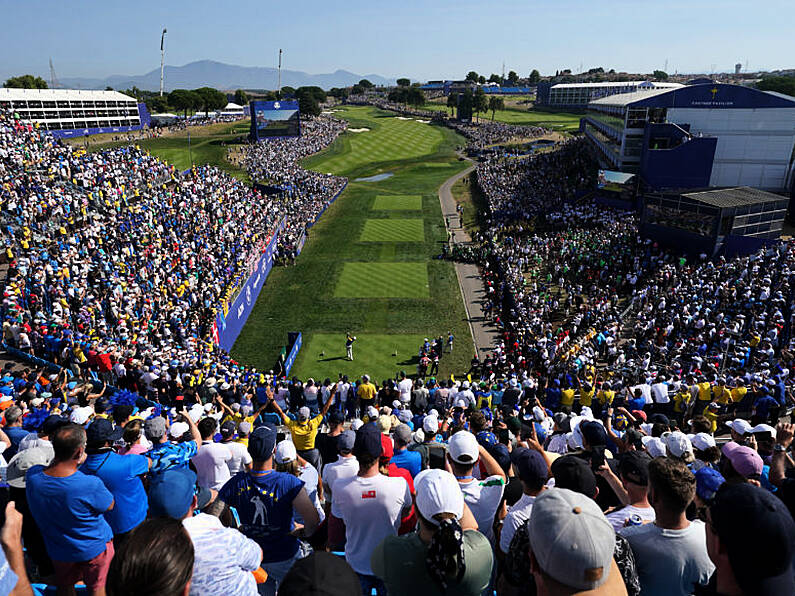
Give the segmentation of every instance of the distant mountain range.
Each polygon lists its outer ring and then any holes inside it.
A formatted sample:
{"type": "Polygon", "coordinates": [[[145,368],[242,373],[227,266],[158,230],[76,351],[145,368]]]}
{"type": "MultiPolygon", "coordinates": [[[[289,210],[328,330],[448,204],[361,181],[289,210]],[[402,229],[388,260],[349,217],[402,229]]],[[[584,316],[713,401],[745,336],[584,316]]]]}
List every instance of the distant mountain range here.
{"type": "MultiPolygon", "coordinates": [[[[278,72],[276,68],[268,67],[246,67],[221,63],[209,60],[202,60],[179,66],[165,66],[164,85],[167,91],[180,88],[191,89],[207,86],[221,90],[250,89],[276,89],[278,85],[278,72]]],[[[333,73],[323,74],[310,74],[305,72],[283,69],[281,73],[281,86],[318,86],[327,90],[332,87],[343,87],[352,85],[365,78],[376,85],[394,85],[396,81],[374,74],[361,75],[340,69],[333,73]]],[[[160,81],[160,70],[156,69],[142,75],[113,75],[103,79],[95,78],[60,78],[61,85],[66,88],[89,89],[104,89],[109,86],[117,90],[129,89],[135,86],[143,90],[155,91],[159,89],[160,81]]]]}

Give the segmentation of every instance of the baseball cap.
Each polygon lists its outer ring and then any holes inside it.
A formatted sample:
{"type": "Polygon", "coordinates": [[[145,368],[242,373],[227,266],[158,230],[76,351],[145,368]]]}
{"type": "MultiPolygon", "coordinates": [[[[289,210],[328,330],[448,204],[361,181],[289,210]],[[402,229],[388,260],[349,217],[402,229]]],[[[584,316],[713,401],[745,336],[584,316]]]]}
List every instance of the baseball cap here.
{"type": "Polygon", "coordinates": [[[643,446],[652,458],[661,457],[666,456],[666,444],[661,438],[644,435],[641,440],[643,446]]]}
{"type": "Polygon", "coordinates": [[[277,432],[275,427],[269,424],[265,424],[256,428],[249,436],[248,451],[254,461],[265,461],[270,458],[273,454],[277,438],[277,432]]]}
{"type": "Polygon", "coordinates": [[[181,519],[186,515],[192,502],[193,496],[197,496],[197,509],[201,509],[207,505],[212,498],[212,492],[207,488],[196,487],[196,474],[188,468],[172,468],[154,476],[151,480],[148,496],[149,500],[149,515],[154,516],[164,516],[181,519]]]}
{"type": "Polygon", "coordinates": [[[582,494],[588,497],[593,498],[596,494],[596,477],[589,464],[585,459],[572,455],[557,458],[551,465],[551,471],[555,481],[555,487],[569,489],[582,494]]]}
{"type": "Polygon", "coordinates": [[[694,448],[700,451],[703,451],[709,448],[717,446],[715,440],[713,436],[703,432],[701,432],[694,435],[690,438],[691,443],[694,448]]]}
{"type": "Polygon", "coordinates": [[[695,472],[696,484],[696,493],[702,500],[708,503],[711,502],[719,488],[725,481],[724,477],[716,470],[709,466],[704,466],[695,472]]]}
{"type": "Polygon", "coordinates": [[[169,433],[173,439],[177,439],[181,438],[191,427],[185,422],[174,422],[169,429],[169,433]]]}
{"type": "Polygon", "coordinates": [[[511,452],[510,457],[511,463],[515,466],[520,480],[533,485],[546,482],[549,476],[549,470],[546,461],[541,453],[533,449],[521,448],[516,448],[511,452]]]}
{"type": "Polygon", "coordinates": [[[411,442],[411,430],[407,424],[399,424],[393,432],[393,436],[397,439],[403,444],[406,445],[411,442]]]}
{"type": "Polygon", "coordinates": [[[459,431],[450,438],[448,446],[448,451],[452,459],[457,463],[466,465],[475,463],[479,456],[479,446],[476,437],[471,433],[467,431],[459,431]]]}
{"type": "Polygon", "coordinates": [[[220,432],[222,436],[226,438],[232,436],[235,432],[235,423],[231,420],[227,420],[221,424],[220,428],[220,432]]]}
{"type": "Polygon", "coordinates": [[[124,432],[123,428],[119,427],[114,428],[110,420],[103,418],[97,418],[90,424],[86,430],[86,439],[88,444],[99,445],[108,442],[113,442],[121,438],[124,432]]]}
{"type": "Polygon", "coordinates": [[[279,596],[362,596],[359,578],[344,558],[322,551],[314,551],[311,555],[295,562],[279,585],[279,596]]]}
{"type": "Polygon", "coordinates": [[[764,489],[747,483],[733,484],[726,483],[717,492],[709,511],[713,529],[726,549],[733,573],[743,593],[765,595],[795,594],[795,578],[792,572],[792,564],[795,547],[792,537],[795,533],[795,523],[786,506],[779,498],[764,489]]]}
{"type": "Polygon", "coordinates": [[[594,421],[585,421],[580,424],[580,431],[584,440],[592,447],[594,446],[607,445],[607,434],[605,428],[600,422],[594,421]]]}
{"type": "Polygon", "coordinates": [[[300,421],[304,421],[308,420],[311,413],[310,409],[308,407],[304,406],[298,409],[298,417],[300,421]]]}
{"type": "Polygon", "coordinates": [[[356,433],[353,449],[353,454],[358,458],[363,456],[367,457],[376,458],[380,457],[382,453],[381,433],[375,424],[369,423],[360,428],[356,433]]]}
{"type": "Polygon", "coordinates": [[[346,430],[338,435],[336,438],[336,446],[337,450],[341,452],[345,451],[348,452],[352,450],[355,443],[356,433],[351,430],[346,430]]]}
{"type": "Polygon", "coordinates": [[[244,420],[239,424],[238,429],[239,433],[243,434],[247,434],[251,432],[252,426],[250,422],[244,420]]]}
{"type": "Polygon", "coordinates": [[[436,469],[428,469],[422,471],[415,477],[414,482],[416,493],[415,502],[422,517],[434,525],[438,525],[438,521],[434,519],[437,514],[450,513],[454,515],[456,520],[460,520],[464,510],[464,497],[454,476],[446,470],[436,469]]]}
{"type": "Polygon", "coordinates": [[[297,460],[297,451],[292,441],[290,440],[284,440],[279,442],[274,453],[275,462],[280,464],[287,463],[297,460]]]}
{"type": "Polygon", "coordinates": [[[685,434],[679,431],[675,431],[667,434],[664,439],[668,451],[676,458],[681,458],[688,452],[692,452],[692,446],[689,440],[685,434]]]}
{"type": "Polygon", "coordinates": [[[732,441],[725,444],[722,449],[723,455],[727,457],[735,471],[743,477],[748,478],[754,476],[758,477],[762,474],[764,463],[761,457],[755,450],[749,447],[742,446],[732,441]]]}
{"type": "Polygon", "coordinates": [[[41,427],[41,431],[39,434],[50,436],[59,428],[69,422],[67,419],[61,416],[52,414],[43,420],[41,427]]]}
{"type": "Polygon", "coordinates": [[[556,488],[544,492],[535,499],[529,521],[528,530],[531,549],[541,569],[552,578],[566,586],[581,590],[592,590],[604,584],[609,578],[615,544],[615,532],[595,502],[584,495],[564,488],[556,488]]]}
{"type": "Polygon", "coordinates": [[[159,416],[157,417],[149,419],[144,422],[144,432],[147,439],[151,440],[158,440],[166,435],[166,428],[165,419],[159,416]]]}
{"type": "Polygon", "coordinates": [[[51,446],[38,446],[20,451],[12,457],[8,464],[6,472],[6,479],[8,484],[15,488],[26,488],[25,473],[32,467],[38,465],[48,466],[54,457],[54,452],[51,446]]]}
{"type": "Polygon", "coordinates": [[[757,425],[752,428],[750,432],[753,434],[762,433],[771,433],[772,438],[776,439],[776,429],[770,425],[762,423],[757,425]]]}
{"type": "Polygon", "coordinates": [[[645,452],[635,450],[625,452],[620,459],[618,468],[621,476],[636,485],[643,486],[647,486],[649,481],[648,468],[652,458],[645,452]]]}
{"type": "Polygon", "coordinates": [[[746,434],[752,431],[752,426],[746,420],[742,419],[736,419],[732,421],[728,421],[724,424],[740,435],[746,434]]]}
{"type": "Polygon", "coordinates": [[[361,419],[357,418],[351,420],[350,427],[350,429],[354,431],[358,431],[364,424],[364,423],[361,419]]]}
{"type": "Polygon", "coordinates": [[[424,432],[431,433],[436,433],[439,428],[439,423],[438,418],[428,415],[423,420],[423,428],[424,432]]]}

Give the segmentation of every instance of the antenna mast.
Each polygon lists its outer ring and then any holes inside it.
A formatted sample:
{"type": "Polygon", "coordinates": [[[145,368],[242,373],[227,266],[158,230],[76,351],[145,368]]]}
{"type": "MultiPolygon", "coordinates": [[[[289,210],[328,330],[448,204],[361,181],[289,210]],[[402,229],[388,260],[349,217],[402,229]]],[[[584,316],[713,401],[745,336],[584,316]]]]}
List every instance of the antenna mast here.
{"type": "Polygon", "coordinates": [[[160,97],[164,96],[163,95],[164,87],[164,39],[167,29],[163,28],[161,36],[161,42],[160,46],[161,54],[161,61],[160,84],[160,97]]]}
{"type": "Polygon", "coordinates": [[[279,51],[278,62],[278,86],[277,93],[279,97],[280,99],[281,97],[280,93],[281,89],[281,72],[282,54],[282,50],[280,47],[279,51]]]}
{"type": "Polygon", "coordinates": [[[49,59],[49,63],[51,82],[51,88],[55,89],[61,87],[56,74],[51,56],[49,59]]]}

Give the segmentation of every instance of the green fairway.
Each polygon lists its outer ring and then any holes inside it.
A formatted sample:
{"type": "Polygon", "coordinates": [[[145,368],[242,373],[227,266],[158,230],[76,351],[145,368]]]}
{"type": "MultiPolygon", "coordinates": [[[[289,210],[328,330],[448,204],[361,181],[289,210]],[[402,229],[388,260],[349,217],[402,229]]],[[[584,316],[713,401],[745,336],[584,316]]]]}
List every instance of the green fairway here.
{"type": "MultiPolygon", "coordinates": [[[[430,155],[435,152],[442,141],[442,136],[437,127],[410,120],[402,120],[388,112],[379,112],[376,116],[364,119],[362,108],[351,106],[343,106],[335,110],[334,117],[349,119],[351,128],[370,128],[370,132],[346,134],[342,136],[335,142],[330,150],[321,155],[310,157],[306,162],[305,166],[319,171],[348,176],[362,168],[377,164],[387,164],[430,155]]],[[[380,169],[371,173],[379,173],[380,169]]]]}
{"type": "MultiPolygon", "coordinates": [[[[582,114],[567,112],[559,112],[534,109],[507,108],[495,111],[494,120],[500,122],[519,125],[528,125],[545,127],[557,132],[576,132],[579,128],[579,124],[582,114]]],[[[423,106],[423,109],[450,113],[444,104],[428,103],[423,106]]],[[[493,113],[489,112],[480,114],[479,121],[490,121],[493,113]]]]}
{"type": "Polygon", "coordinates": [[[422,197],[419,195],[380,195],[375,198],[372,209],[375,210],[390,211],[394,210],[399,211],[407,210],[412,211],[422,211],[422,197]]]}
{"type": "Polygon", "coordinates": [[[425,298],[429,297],[427,265],[423,263],[393,263],[371,262],[362,263],[346,262],[338,279],[334,295],[338,298],[425,298]]]}
{"type": "Polygon", "coordinates": [[[318,171],[346,175],[350,181],[345,191],[310,230],[308,239],[294,267],[274,267],[247,322],[231,353],[235,359],[266,370],[272,367],[289,331],[302,331],[305,343],[292,370],[303,378],[369,373],[379,380],[391,377],[400,369],[415,372],[416,353],[423,338],[454,333],[463,349],[442,360],[441,375],[467,371],[471,357],[471,338],[453,264],[436,258],[447,238],[437,194],[440,184],[466,166],[453,151],[465,140],[446,127],[396,119],[393,114],[369,107],[343,106],[334,115],[348,119],[350,128],[369,128],[367,133],[344,133],[327,150],[304,161],[318,171]],[[347,330],[357,336],[354,363],[334,359],[344,357],[344,334],[347,330]],[[390,172],[392,177],[374,182],[353,182],[355,178],[390,172]],[[416,209],[395,208],[410,205],[416,209]]]}
{"type": "Polygon", "coordinates": [[[366,220],[360,238],[362,242],[424,242],[424,219],[389,219],[370,219],[366,220]]]}
{"type": "MultiPolygon", "coordinates": [[[[317,381],[327,377],[335,381],[340,373],[349,376],[352,380],[364,374],[369,374],[375,382],[381,383],[384,379],[391,378],[399,371],[403,370],[410,375],[416,373],[419,347],[426,336],[413,334],[359,334],[353,346],[354,361],[346,361],[345,338],[344,333],[329,334],[325,333],[316,333],[305,339],[302,349],[301,365],[307,369],[306,374],[314,374],[317,381]]],[[[446,353],[441,362],[443,366],[446,358],[453,358],[446,353]]]]}

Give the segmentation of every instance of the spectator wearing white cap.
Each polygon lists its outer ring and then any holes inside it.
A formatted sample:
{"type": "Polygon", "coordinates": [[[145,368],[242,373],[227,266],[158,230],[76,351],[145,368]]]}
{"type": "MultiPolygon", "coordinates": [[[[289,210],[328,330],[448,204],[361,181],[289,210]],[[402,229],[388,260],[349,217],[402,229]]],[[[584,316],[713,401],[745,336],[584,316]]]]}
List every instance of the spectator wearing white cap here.
{"type": "Polygon", "coordinates": [[[615,542],[615,533],[594,501],[583,495],[567,489],[556,489],[543,492],[536,500],[528,524],[530,551],[530,567],[535,579],[536,589],[539,596],[572,594],[585,592],[593,596],[604,595],[616,596],[628,593],[613,557],[615,542]]]}
{"type": "MultiPolygon", "coordinates": [[[[310,500],[318,513],[319,523],[324,522],[325,514],[321,504],[322,488],[321,480],[318,471],[310,464],[298,456],[297,451],[291,440],[286,439],[278,443],[274,455],[275,469],[280,472],[289,473],[301,479],[304,483],[305,489],[310,500]]],[[[296,524],[304,525],[304,521],[299,512],[295,511],[294,520],[296,524]]]]}
{"type": "Polygon", "coordinates": [[[725,425],[730,428],[732,441],[742,445],[748,437],[746,435],[750,434],[753,427],[748,421],[739,418],[732,421],[725,422],[725,425]]]}
{"type": "Polygon", "coordinates": [[[720,452],[716,444],[714,437],[707,433],[701,432],[689,437],[693,447],[694,459],[691,465],[691,469],[694,473],[700,469],[706,466],[714,467],[716,470],[720,459],[720,452]]]}
{"type": "Polygon", "coordinates": [[[431,469],[421,472],[416,479],[416,503],[419,514],[418,532],[399,536],[388,536],[374,550],[371,557],[371,567],[375,575],[382,579],[390,594],[411,594],[420,589],[421,593],[431,595],[455,594],[465,596],[479,596],[488,585],[493,566],[493,557],[489,543],[482,534],[476,531],[477,523],[465,503],[461,492],[457,490],[455,478],[448,471],[431,469]]]}
{"type": "Polygon", "coordinates": [[[685,434],[679,431],[675,431],[665,434],[664,439],[668,456],[682,461],[687,464],[691,463],[694,459],[693,448],[691,442],[685,434]]]}
{"type": "Polygon", "coordinates": [[[419,443],[415,443],[409,446],[410,450],[418,452],[421,457],[421,468],[426,469],[430,468],[437,469],[444,469],[446,460],[447,446],[440,439],[438,433],[441,427],[440,423],[437,417],[429,414],[422,420],[422,429],[418,429],[413,436],[415,437],[422,433],[422,438],[419,443]]]}
{"type": "Polygon", "coordinates": [[[689,521],[684,513],[695,497],[696,479],[683,461],[660,456],[649,463],[649,492],[648,499],[655,511],[656,520],[653,524],[625,527],[619,531],[628,539],[634,553],[643,596],[692,595],[696,585],[706,585],[715,567],[707,556],[704,524],[699,521],[689,521]]]}
{"type": "Polygon", "coordinates": [[[454,434],[450,439],[448,446],[448,459],[465,500],[478,523],[478,530],[487,537],[493,545],[494,535],[493,526],[496,513],[500,506],[505,486],[505,473],[498,463],[478,441],[472,433],[463,430],[454,434]],[[480,471],[486,475],[480,480],[473,477],[475,463],[479,463],[480,471]]]}

